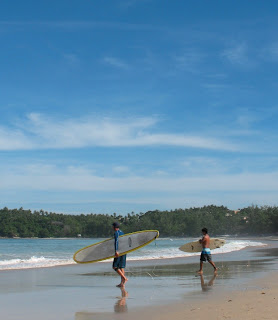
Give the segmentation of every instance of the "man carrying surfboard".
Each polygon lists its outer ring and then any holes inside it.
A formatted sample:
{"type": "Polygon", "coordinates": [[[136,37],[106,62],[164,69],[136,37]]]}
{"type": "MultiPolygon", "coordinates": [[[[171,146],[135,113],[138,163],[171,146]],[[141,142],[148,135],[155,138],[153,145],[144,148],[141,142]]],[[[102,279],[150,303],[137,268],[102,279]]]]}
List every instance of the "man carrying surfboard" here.
{"type": "Polygon", "coordinates": [[[126,278],[124,269],[126,265],[126,255],[119,256],[118,250],[119,248],[119,236],[124,235],[124,233],[119,229],[119,225],[116,221],[112,224],[114,232],[114,236],[115,242],[114,241],[115,253],[115,257],[113,263],[113,268],[121,277],[121,283],[118,285],[116,286],[120,287],[124,287],[126,282],[129,280],[126,278]]]}
{"type": "Polygon", "coordinates": [[[213,261],[212,260],[210,248],[210,237],[209,237],[207,228],[203,228],[202,231],[203,237],[199,241],[201,244],[203,249],[202,250],[200,258],[200,269],[198,272],[199,274],[203,274],[203,262],[207,261],[213,266],[215,274],[217,271],[217,269],[213,261]]]}

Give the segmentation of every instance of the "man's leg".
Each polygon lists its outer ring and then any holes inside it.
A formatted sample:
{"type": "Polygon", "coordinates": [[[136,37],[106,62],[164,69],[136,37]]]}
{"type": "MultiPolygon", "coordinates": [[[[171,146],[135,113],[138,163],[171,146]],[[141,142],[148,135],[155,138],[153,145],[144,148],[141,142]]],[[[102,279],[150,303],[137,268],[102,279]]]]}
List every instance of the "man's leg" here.
{"type": "Polygon", "coordinates": [[[126,279],[124,272],[124,269],[118,268],[114,268],[114,270],[122,277],[120,278],[126,279]]]}
{"type": "Polygon", "coordinates": [[[123,277],[122,275],[122,280],[121,283],[123,287],[125,284],[128,280],[125,275],[125,269],[123,268],[119,269],[121,270],[123,277]]]}
{"type": "Polygon", "coordinates": [[[217,269],[213,261],[209,260],[211,261],[207,261],[213,266],[214,270],[215,274],[217,271],[217,269]]]}
{"type": "Polygon", "coordinates": [[[199,274],[203,274],[203,262],[204,261],[200,260],[200,268],[198,272],[199,274]]]}
{"type": "Polygon", "coordinates": [[[125,276],[124,271],[124,269],[118,268],[113,268],[121,277],[121,282],[118,286],[120,287],[125,284],[128,280],[125,276]]]}

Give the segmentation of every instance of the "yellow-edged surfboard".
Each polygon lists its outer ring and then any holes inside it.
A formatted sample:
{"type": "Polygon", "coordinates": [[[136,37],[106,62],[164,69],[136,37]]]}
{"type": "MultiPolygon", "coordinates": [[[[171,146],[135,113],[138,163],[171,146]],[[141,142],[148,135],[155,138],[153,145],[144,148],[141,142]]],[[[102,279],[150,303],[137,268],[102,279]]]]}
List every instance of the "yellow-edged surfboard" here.
{"type": "MultiPolygon", "coordinates": [[[[114,241],[114,237],[106,240],[93,244],[79,250],[74,254],[73,258],[75,262],[80,263],[91,263],[113,258],[115,254],[114,241]]],[[[155,230],[146,230],[144,231],[140,231],[123,235],[119,237],[119,256],[121,256],[139,249],[147,245],[159,237],[159,231],[155,230]]]]}

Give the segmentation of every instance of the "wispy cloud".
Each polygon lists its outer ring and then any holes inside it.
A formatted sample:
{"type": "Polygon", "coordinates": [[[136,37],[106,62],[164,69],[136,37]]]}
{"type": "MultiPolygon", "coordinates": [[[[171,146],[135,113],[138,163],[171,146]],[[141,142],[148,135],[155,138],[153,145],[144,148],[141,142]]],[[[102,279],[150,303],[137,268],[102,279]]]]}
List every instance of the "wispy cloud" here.
{"type": "Polygon", "coordinates": [[[77,119],[58,120],[49,118],[37,113],[30,113],[26,119],[17,124],[17,128],[0,127],[1,138],[0,143],[0,150],[36,149],[79,148],[100,146],[103,147],[131,147],[154,146],[170,146],[216,150],[237,151],[239,147],[227,141],[205,135],[197,135],[185,133],[181,134],[166,132],[157,133],[157,127],[158,119],[154,117],[136,118],[125,119],[97,118],[89,117],[77,119]]]}
{"type": "Polygon", "coordinates": [[[222,169],[220,159],[205,157],[192,157],[182,164],[185,168],[180,175],[175,175],[162,171],[154,171],[152,175],[147,172],[135,173],[124,165],[113,166],[111,171],[107,170],[103,172],[84,166],[61,164],[49,164],[42,161],[29,164],[7,163],[0,166],[0,189],[2,204],[15,207],[24,206],[38,209],[42,208],[57,211],[60,207],[58,203],[63,204],[63,212],[89,212],[93,211],[104,212],[129,212],[133,210],[137,211],[139,207],[144,211],[152,209],[160,209],[206,205],[210,204],[225,205],[235,208],[253,204],[264,205],[277,205],[278,185],[278,175],[277,166],[270,171],[258,172],[257,167],[252,172],[246,160],[246,168],[239,173],[230,173],[223,169],[226,164],[222,162],[222,169]],[[77,209],[73,210],[73,198],[76,199],[77,209]],[[189,174],[188,170],[193,170],[195,174],[189,174]],[[88,201],[88,209],[84,209],[88,201]],[[36,201],[37,205],[29,204],[36,201]],[[14,193],[18,194],[15,200],[14,193]]]}
{"type": "Polygon", "coordinates": [[[117,192],[176,192],[180,193],[203,192],[220,192],[259,192],[261,191],[278,192],[278,171],[266,173],[250,173],[246,172],[235,174],[219,173],[214,175],[213,179],[208,175],[201,173],[192,177],[183,176],[175,177],[168,175],[136,176],[115,177],[111,176],[99,176],[87,169],[72,166],[61,169],[54,166],[35,165],[33,166],[22,166],[10,171],[1,169],[1,180],[0,189],[17,189],[42,190],[65,191],[94,191],[117,192]]]}
{"type": "Polygon", "coordinates": [[[34,144],[24,132],[17,128],[16,129],[12,128],[8,128],[2,127],[0,125],[0,150],[6,151],[10,150],[23,149],[32,149],[34,146],[34,144]]]}
{"type": "Polygon", "coordinates": [[[232,64],[244,67],[249,67],[253,65],[254,65],[254,63],[248,56],[248,48],[246,44],[244,43],[239,43],[224,50],[221,55],[222,57],[232,64]]]}
{"type": "MultiPolygon", "coordinates": [[[[270,107],[266,108],[264,107],[250,108],[244,107],[246,108],[238,108],[236,118],[236,124],[240,126],[241,128],[246,129],[253,127],[253,128],[257,130],[256,125],[267,120],[276,118],[278,114],[278,108],[276,107],[270,107]]],[[[266,131],[267,129],[268,128],[263,129],[266,131]]]]}
{"type": "Polygon", "coordinates": [[[222,83],[204,83],[203,86],[204,87],[210,90],[214,90],[215,91],[227,89],[231,88],[231,85],[226,84],[222,83]]]}
{"type": "Polygon", "coordinates": [[[104,57],[102,60],[105,64],[118,68],[127,70],[128,68],[129,70],[130,66],[122,60],[118,58],[113,57],[109,56],[111,57],[106,56],[108,57],[104,57]]]}
{"type": "Polygon", "coordinates": [[[210,157],[188,157],[183,163],[182,161],[182,165],[184,168],[185,172],[195,176],[196,175],[202,175],[200,174],[209,175],[213,175],[221,173],[225,173],[229,171],[230,163],[230,162],[223,164],[223,163],[224,162],[219,159],[210,157]]]}
{"type": "Polygon", "coordinates": [[[115,172],[117,174],[125,174],[129,172],[129,168],[126,166],[116,166],[114,167],[113,168],[113,172],[115,172]]]}

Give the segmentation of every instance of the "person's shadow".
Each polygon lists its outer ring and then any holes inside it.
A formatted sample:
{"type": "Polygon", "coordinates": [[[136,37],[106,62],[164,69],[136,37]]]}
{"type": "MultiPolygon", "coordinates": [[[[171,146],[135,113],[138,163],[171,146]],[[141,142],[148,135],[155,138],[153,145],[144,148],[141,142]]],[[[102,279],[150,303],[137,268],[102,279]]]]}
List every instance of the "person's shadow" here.
{"type": "Polygon", "coordinates": [[[114,309],[115,313],[120,313],[127,312],[126,298],[128,298],[128,293],[125,289],[124,287],[120,287],[121,291],[121,296],[116,303],[115,302],[114,309]]]}
{"type": "Polygon", "coordinates": [[[211,277],[210,281],[205,282],[204,279],[203,275],[201,273],[200,277],[201,283],[201,287],[203,292],[207,292],[211,290],[213,285],[214,285],[214,282],[217,276],[217,274],[214,274],[212,278],[211,277]]]}

